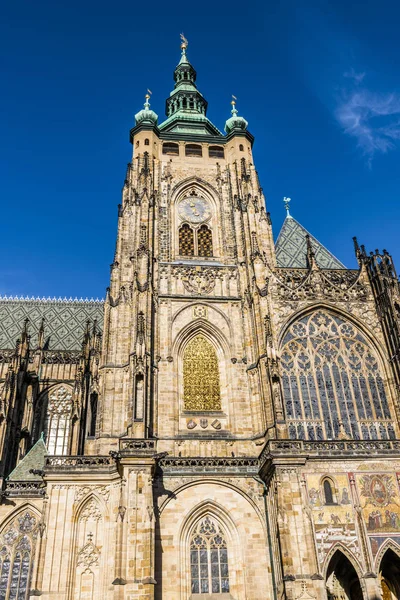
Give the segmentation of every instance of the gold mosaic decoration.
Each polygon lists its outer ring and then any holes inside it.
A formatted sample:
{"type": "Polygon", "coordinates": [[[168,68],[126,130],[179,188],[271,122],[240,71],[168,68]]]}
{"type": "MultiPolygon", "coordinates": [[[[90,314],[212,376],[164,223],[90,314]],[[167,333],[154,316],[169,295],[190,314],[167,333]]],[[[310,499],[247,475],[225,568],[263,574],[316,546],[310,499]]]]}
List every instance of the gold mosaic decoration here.
{"type": "Polygon", "coordinates": [[[202,335],[198,335],[188,343],[184,353],[183,364],[184,392],[184,409],[194,411],[210,411],[221,410],[221,403],[218,359],[215,349],[211,343],[202,335]]]}

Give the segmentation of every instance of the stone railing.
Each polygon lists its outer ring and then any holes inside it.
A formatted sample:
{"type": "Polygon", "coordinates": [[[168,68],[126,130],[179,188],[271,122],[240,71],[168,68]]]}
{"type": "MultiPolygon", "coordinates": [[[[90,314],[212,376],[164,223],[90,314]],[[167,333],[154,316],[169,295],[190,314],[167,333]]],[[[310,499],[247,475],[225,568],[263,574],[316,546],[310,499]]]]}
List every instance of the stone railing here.
{"type": "Polygon", "coordinates": [[[94,470],[97,472],[109,472],[116,469],[116,463],[114,458],[110,456],[47,456],[45,464],[45,472],[66,471],[71,471],[94,470]]]}
{"type": "Polygon", "coordinates": [[[121,457],[126,456],[147,455],[152,456],[155,454],[157,441],[155,440],[143,439],[127,438],[123,438],[119,440],[119,454],[121,457]]]}
{"type": "Polygon", "coordinates": [[[262,465],[266,460],[281,456],[290,457],[304,456],[309,457],[347,457],[351,458],[360,457],[399,456],[400,454],[400,440],[342,440],[320,441],[294,440],[269,440],[261,453],[260,460],[262,465]]]}
{"type": "Polygon", "coordinates": [[[4,496],[9,497],[27,498],[34,497],[40,497],[45,495],[45,491],[46,487],[43,481],[7,481],[6,486],[4,492],[4,496]]]}
{"type": "Polygon", "coordinates": [[[81,356],[81,351],[43,351],[43,364],[79,364],[81,356]]]}
{"type": "Polygon", "coordinates": [[[236,474],[248,474],[253,475],[258,473],[259,467],[259,459],[255,457],[227,457],[223,458],[213,457],[166,457],[159,460],[159,465],[162,469],[164,473],[168,472],[179,473],[203,473],[236,474]]]}

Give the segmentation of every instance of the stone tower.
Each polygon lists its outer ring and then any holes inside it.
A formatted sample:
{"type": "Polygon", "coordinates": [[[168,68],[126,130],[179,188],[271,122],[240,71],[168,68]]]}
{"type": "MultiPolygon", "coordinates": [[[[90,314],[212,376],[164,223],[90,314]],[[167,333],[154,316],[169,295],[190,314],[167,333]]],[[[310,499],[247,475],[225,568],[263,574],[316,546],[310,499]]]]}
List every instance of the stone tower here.
{"type": "Polygon", "coordinates": [[[145,600],[378,599],[400,598],[400,543],[399,340],[400,290],[392,259],[386,251],[369,254],[354,241],[359,268],[350,271],[288,213],[276,243],[252,155],[253,139],[246,120],[238,115],[235,98],[223,134],[207,118],[207,102],[196,86],[196,72],[187,57],[187,41],[182,36],[181,57],[174,73],[175,86],[166,102],[166,120],[159,124],[148,95],[129,135],[134,151],[127,169],[118,214],[117,242],[105,302],[0,298],[0,360],[1,374],[0,431],[3,485],[0,509],[0,600],[21,600],[38,595],[55,600],[145,600]]]}

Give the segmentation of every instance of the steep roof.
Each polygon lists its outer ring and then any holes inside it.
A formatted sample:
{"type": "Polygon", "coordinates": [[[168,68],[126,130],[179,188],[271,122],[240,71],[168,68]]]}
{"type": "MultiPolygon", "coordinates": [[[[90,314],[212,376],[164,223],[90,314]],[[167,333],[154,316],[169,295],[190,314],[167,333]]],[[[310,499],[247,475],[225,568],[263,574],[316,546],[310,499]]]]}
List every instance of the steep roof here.
{"type": "Polygon", "coordinates": [[[47,449],[42,436],[35,445],[30,450],[11,473],[8,478],[8,480],[15,481],[40,480],[41,478],[39,475],[31,473],[31,470],[42,470],[45,463],[45,458],[47,455],[47,449]]]}
{"type": "Polygon", "coordinates": [[[292,216],[288,215],[285,220],[275,244],[276,258],[278,267],[298,268],[307,268],[307,247],[306,236],[309,235],[317,263],[321,269],[345,269],[346,267],[328,250],[297,221],[292,216]]]}
{"type": "Polygon", "coordinates": [[[16,340],[20,337],[25,318],[29,318],[29,333],[31,337],[31,343],[34,348],[37,343],[38,333],[43,316],[45,318],[44,331],[44,350],[64,350],[68,351],[79,350],[82,344],[85,327],[88,320],[92,322],[96,319],[99,329],[102,331],[104,302],[100,300],[92,300],[37,298],[26,298],[0,297],[0,349],[14,349],[16,340]]]}

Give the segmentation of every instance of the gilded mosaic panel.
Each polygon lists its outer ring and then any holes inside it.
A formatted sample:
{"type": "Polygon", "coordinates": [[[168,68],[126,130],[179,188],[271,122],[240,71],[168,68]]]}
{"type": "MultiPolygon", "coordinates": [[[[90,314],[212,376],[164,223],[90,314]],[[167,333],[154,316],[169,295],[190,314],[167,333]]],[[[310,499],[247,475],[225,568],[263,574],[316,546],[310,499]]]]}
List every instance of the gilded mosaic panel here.
{"type": "Polygon", "coordinates": [[[323,486],[323,479],[320,474],[306,476],[309,503],[313,520],[318,554],[318,561],[322,565],[327,554],[334,544],[340,542],[351,552],[358,557],[360,553],[355,522],[354,512],[350,496],[350,486],[347,474],[334,474],[329,480],[332,484],[334,499],[334,503],[328,505],[325,500],[323,486]]]}
{"type": "Polygon", "coordinates": [[[400,501],[399,490],[395,475],[386,473],[375,473],[369,474],[365,473],[356,475],[357,486],[364,520],[368,534],[374,534],[378,533],[383,534],[400,533],[400,501]]]}

